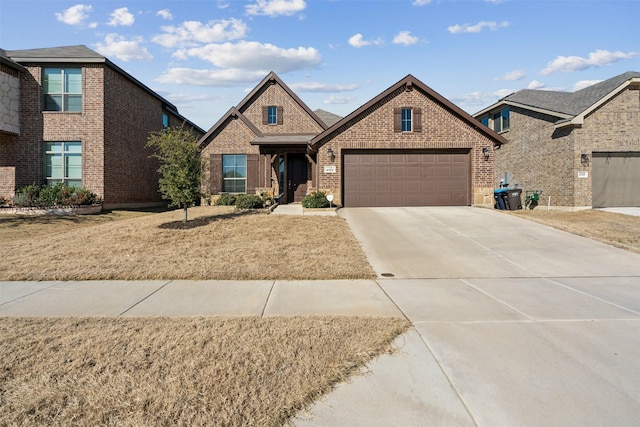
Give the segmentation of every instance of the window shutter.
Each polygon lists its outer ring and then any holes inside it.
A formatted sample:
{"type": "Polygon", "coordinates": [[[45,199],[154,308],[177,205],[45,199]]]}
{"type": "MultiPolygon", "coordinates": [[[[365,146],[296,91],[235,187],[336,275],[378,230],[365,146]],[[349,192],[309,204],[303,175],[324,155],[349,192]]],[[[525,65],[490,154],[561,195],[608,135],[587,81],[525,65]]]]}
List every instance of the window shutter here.
{"type": "Polygon", "coordinates": [[[269,109],[268,111],[268,106],[263,106],[262,109],[262,123],[263,125],[267,125],[268,123],[268,115],[269,109]]]}
{"type": "Polygon", "coordinates": [[[277,125],[282,125],[283,123],[283,106],[277,106],[277,125]]]}
{"type": "Polygon", "coordinates": [[[211,154],[210,159],[210,190],[212,195],[219,194],[222,190],[223,179],[222,164],[222,154],[211,154]]]}
{"type": "Polygon", "coordinates": [[[402,122],[401,124],[402,116],[402,109],[400,108],[394,108],[394,132],[401,132],[402,128],[402,122]]]}
{"type": "Polygon", "coordinates": [[[259,187],[259,155],[255,154],[247,154],[247,175],[246,194],[255,194],[256,187],[259,187]]]}
{"type": "Polygon", "coordinates": [[[420,108],[413,108],[413,121],[412,125],[413,129],[412,128],[413,132],[422,132],[422,113],[420,108]]]}

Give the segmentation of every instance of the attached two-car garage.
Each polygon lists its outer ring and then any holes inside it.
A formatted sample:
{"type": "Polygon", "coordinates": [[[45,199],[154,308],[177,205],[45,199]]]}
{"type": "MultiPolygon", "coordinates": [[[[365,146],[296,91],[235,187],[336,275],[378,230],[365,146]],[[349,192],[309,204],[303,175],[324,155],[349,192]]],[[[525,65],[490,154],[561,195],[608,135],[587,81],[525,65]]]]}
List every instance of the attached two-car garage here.
{"type": "Polygon", "coordinates": [[[343,194],[344,206],[349,207],[423,206],[470,206],[471,194],[471,179],[470,150],[369,150],[367,151],[344,151],[343,156],[343,194]]]}

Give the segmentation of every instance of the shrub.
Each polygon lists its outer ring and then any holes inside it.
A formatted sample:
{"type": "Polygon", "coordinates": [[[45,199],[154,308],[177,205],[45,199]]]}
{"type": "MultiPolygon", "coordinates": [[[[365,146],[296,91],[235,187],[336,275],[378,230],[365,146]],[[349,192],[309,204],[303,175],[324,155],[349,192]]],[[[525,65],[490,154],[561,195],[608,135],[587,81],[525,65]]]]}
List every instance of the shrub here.
{"type": "Polygon", "coordinates": [[[232,194],[223,194],[216,200],[215,205],[220,206],[234,206],[236,203],[236,195],[232,194]]]}
{"type": "Polygon", "coordinates": [[[37,203],[40,186],[33,184],[18,188],[13,198],[13,204],[18,207],[34,207],[38,206],[37,203]]]}
{"type": "Polygon", "coordinates": [[[18,207],[44,207],[67,206],[76,206],[80,205],[84,206],[100,204],[101,200],[92,192],[84,188],[69,187],[61,183],[58,183],[52,186],[45,185],[39,186],[34,184],[22,187],[16,190],[16,194],[13,198],[13,204],[18,207]]]}
{"type": "Polygon", "coordinates": [[[235,205],[237,209],[259,209],[264,207],[264,202],[262,198],[257,195],[253,195],[241,194],[237,195],[235,205]]]}
{"type": "Polygon", "coordinates": [[[305,208],[325,208],[330,206],[330,204],[326,197],[325,193],[320,191],[315,191],[305,196],[302,201],[302,206],[305,208]]]}

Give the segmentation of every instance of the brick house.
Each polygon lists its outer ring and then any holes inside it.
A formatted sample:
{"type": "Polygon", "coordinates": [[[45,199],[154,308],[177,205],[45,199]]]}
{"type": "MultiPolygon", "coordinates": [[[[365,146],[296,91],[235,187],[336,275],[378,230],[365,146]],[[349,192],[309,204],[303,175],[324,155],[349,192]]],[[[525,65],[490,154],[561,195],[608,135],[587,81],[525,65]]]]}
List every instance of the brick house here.
{"type": "Polygon", "coordinates": [[[495,153],[496,182],[508,172],[511,182],[526,190],[543,190],[545,203],[551,196],[551,205],[557,208],[576,210],[595,207],[640,206],[640,72],[627,72],[573,93],[541,90],[521,90],[476,113],[474,117],[498,132],[510,142],[495,153]]]}
{"type": "Polygon", "coordinates": [[[204,191],[213,195],[224,193],[251,193],[268,190],[281,195],[281,203],[299,203],[305,195],[316,189],[333,194],[335,204],[345,206],[420,206],[493,204],[493,149],[503,144],[506,140],[474,119],[410,74],[346,117],[341,118],[321,110],[311,111],[275,73],[270,73],[238,106],[231,108],[200,140],[203,155],[209,162],[204,191]]]}
{"type": "Polygon", "coordinates": [[[158,205],[162,202],[158,189],[157,160],[148,158],[151,152],[145,145],[148,132],[161,130],[165,127],[186,125],[199,137],[205,132],[181,116],[173,105],[103,56],[84,46],[64,47],[8,51],[0,50],[0,87],[11,87],[10,96],[2,90],[0,117],[0,197],[11,198],[16,188],[33,183],[39,184],[60,182],[88,188],[104,200],[105,207],[158,205]]]}

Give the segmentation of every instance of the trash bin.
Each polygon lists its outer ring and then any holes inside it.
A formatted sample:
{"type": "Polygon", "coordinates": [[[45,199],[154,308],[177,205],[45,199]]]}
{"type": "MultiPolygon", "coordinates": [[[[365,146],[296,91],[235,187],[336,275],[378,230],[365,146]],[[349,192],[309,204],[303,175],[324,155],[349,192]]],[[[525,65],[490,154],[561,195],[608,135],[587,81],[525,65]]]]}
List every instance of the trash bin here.
{"type": "Polygon", "coordinates": [[[507,191],[507,189],[502,188],[500,189],[494,190],[494,198],[495,202],[494,207],[496,209],[503,210],[507,209],[505,201],[505,195],[507,191]]]}
{"type": "Polygon", "coordinates": [[[509,189],[504,193],[506,200],[505,206],[506,204],[507,209],[511,210],[515,210],[522,209],[522,204],[521,199],[522,189],[509,189]]]}

